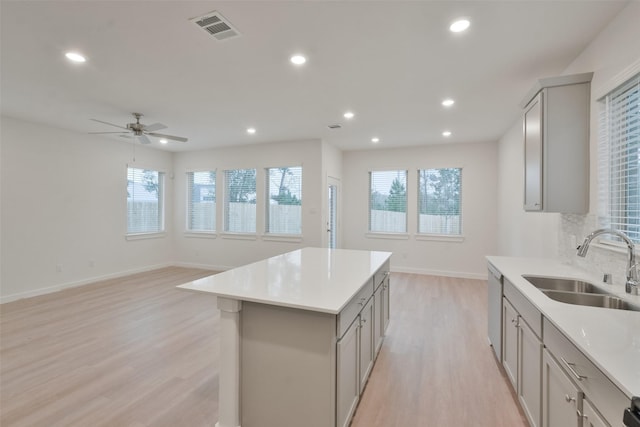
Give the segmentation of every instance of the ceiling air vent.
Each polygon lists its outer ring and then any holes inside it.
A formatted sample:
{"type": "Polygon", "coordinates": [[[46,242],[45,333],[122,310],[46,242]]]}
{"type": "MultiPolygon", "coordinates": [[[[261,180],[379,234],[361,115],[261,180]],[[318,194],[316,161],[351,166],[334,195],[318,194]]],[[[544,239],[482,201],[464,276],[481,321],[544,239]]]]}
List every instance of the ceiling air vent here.
{"type": "Polygon", "coordinates": [[[190,19],[193,22],[217,40],[220,41],[239,36],[240,34],[218,11],[214,11],[202,16],[190,19]]]}
{"type": "Polygon", "coordinates": [[[340,129],[342,126],[339,124],[332,124],[327,126],[329,127],[327,128],[332,129],[340,129]]]}

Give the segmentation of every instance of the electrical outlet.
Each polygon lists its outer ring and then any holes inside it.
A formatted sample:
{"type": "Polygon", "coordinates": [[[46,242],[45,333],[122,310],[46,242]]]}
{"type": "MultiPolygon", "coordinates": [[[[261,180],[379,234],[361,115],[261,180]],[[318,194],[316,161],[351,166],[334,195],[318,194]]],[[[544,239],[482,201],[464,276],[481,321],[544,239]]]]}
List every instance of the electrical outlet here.
{"type": "Polygon", "coordinates": [[[91,260],[88,261],[89,268],[90,267],[92,268],[95,267],[95,261],[91,259],[91,260]]]}
{"type": "Polygon", "coordinates": [[[56,271],[58,272],[62,272],[63,268],[62,264],[57,264],[56,267],[56,271]]]}

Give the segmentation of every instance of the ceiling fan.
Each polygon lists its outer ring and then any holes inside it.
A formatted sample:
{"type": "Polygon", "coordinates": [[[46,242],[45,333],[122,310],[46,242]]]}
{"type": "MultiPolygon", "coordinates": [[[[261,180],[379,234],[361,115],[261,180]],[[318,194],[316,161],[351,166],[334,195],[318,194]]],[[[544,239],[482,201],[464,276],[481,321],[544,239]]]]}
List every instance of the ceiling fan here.
{"type": "Polygon", "coordinates": [[[144,115],[142,113],[132,113],[137,122],[133,123],[128,123],[125,127],[111,123],[96,119],[90,119],[94,121],[112,126],[122,129],[122,131],[110,132],[88,132],[91,134],[122,134],[119,136],[128,137],[131,135],[137,137],[142,144],[148,144],[152,142],[147,135],[177,142],[187,142],[188,138],[157,133],[155,131],[167,128],[165,124],[157,123],[146,125],[140,123],[140,119],[144,115]]]}

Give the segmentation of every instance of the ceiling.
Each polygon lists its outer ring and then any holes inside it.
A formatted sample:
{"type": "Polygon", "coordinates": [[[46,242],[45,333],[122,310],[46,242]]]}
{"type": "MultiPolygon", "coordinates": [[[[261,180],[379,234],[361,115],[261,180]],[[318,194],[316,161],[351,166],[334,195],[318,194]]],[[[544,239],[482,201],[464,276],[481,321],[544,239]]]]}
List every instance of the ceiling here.
{"type": "MultiPolygon", "coordinates": [[[[616,1],[260,1],[1,1],[1,102],[2,114],[84,133],[117,130],[89,119],[93,118],[122,125],[132,121],[131,112],[142,112],[145,125],[161,121],[169,127],[159,132],[189,137],[188,143],[160,145],[155,138],[151,146],[162,150],[181,151],[269,142],[321,139],[344,150],[418,146],[430,144],[496,141],[520,115],[518,104],[537,78],[560,74],[627,3],[616,1]],[[218,42],[189,19],[218,10],[242,35],[218,42]],[[464,33],[451,33],[447,27],[457,17],[469,17],[472,26],[464,33]],[[72,64],[63,57],[68,50],[81,51],[89,60],[83,64],[72,64]],[[297,52],[307,56],[304,66],[291,65],[289,57],[297,52]],[[445,109],[440,102],[450,96],[457,103],[445,109]],[[342,116],[348,109],[356,115],[349,121],[342,116]],[[330,130],[327,125],[342,124],[342,129],[330,130]],[[442,137],[444,129],[453,132],[449,138],[442,137]],[[257,130],[252,136],[245,130],[251,126],[257,130]],[[370,139],[375,136],[381,139],[376,145],[370,139]]],[[[118,136],[100,136],[111,144],[118,136]]]]}

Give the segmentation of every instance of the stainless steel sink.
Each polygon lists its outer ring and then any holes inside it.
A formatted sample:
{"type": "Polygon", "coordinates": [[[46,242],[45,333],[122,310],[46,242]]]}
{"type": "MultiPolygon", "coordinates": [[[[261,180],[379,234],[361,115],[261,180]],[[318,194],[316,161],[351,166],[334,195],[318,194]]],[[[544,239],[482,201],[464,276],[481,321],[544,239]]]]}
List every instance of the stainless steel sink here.
{"type": "Polygon", "coordinates": [[[633,306],[624,300],[611,295],[571,292],[552,290],[542,290],[542,292],[552,299],[560,302],[577,305],[608,308],[635,311],[640,311],[640,307],[633,306]]]}
{"type": "Polygon", "coordinates": [[[523,275],[522,277],[524,278],[536,287],[542,290],[549,290],[569,292],[576,292],[592,294],[607,294],[607,292],[589,283],[580,280],[560,278],[536,276],[531,276],[523,275]]]}

